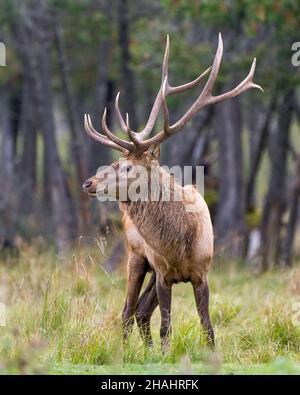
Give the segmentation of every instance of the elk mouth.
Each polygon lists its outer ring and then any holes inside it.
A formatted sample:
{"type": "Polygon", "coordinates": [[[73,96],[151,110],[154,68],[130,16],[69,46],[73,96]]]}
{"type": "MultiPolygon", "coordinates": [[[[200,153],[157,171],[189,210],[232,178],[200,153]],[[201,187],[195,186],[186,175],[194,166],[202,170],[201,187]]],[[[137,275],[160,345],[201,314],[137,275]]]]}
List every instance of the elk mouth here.
{"type": "Polygon", "coordinates": [[[98,196],[105,195],[108,193],[108,188],[109,187],[105,186],[106,187],[101,189],[99,188],[98,187],[96,191],[92,190],[90,191],[86,188],[84,188],[84,190],[88,195],[90,197],[94,197],[94,198],[98,196]]]}
{"type": "Polygon", "coordinates": [[[93,191],[89,192],[89,196],[94,197],[100,196],[104,196],[107,195],[108,191],[108,187],[107,185],[103,188],[104,187],[100,188],[98,187],[95,192],[93,191]]]}

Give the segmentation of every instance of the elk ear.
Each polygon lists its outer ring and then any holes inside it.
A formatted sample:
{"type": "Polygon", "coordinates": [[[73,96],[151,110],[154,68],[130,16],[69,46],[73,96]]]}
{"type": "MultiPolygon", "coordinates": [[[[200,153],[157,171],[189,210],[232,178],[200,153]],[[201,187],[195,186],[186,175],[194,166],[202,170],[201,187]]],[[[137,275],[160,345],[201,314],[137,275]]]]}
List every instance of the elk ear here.
{"type": "Polygon", "coordinates": [[[154,159],[158,160],[160,156],[160,145],[157,143],[152,144],[150,147],[149,146],[148,152],[151,156],[154,159]]]}

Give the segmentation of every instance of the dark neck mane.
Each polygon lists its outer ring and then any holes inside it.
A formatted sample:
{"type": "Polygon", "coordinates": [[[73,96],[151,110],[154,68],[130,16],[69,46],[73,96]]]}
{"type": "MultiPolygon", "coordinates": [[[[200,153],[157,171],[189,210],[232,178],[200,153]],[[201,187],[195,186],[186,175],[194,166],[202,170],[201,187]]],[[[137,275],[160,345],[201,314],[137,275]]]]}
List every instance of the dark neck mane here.
{"type": "Polygon", "coordinates": [[[195,223],[193,213],[187,213],[183,201],[174,201],[174,191],[178,188],[182,188],[176,184],[172,176],[169,177],[171,187],[170,189],[171,201],[164,201],[160,192],[158,201],[130,201],[126,203],[126,210],[131,219],[143,237],[152,248],[159,253],[176,255],[184,253],[191,248],[195,234],[195,223]],[[186,247],[182,248],[183,244],[186,247]]]}

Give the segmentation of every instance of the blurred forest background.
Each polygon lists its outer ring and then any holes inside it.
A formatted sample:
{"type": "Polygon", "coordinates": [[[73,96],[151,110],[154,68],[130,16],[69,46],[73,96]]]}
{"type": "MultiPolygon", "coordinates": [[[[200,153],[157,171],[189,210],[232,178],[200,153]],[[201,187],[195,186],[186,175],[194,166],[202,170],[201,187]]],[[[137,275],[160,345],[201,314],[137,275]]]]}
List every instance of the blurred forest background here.
{"type": "MultiPolygon", "coordinates": [[[[116,204],[93,201],[80,188],[84,180],[95,173],[98,167],[116,159],[116,153],[90,139],[84,132],[83,113],[90,113],[96,126],[106,105],[109,110],[109,126],[118,131],[113,114],[114,100],[117,92],[121,89],[121,105],[130,115],[133,128],[143,128],[160,84],[162,59],[167,33],[171,41],[170,64],[170,83],[177,84],[192,80],[211,64],[217,47],[218,31],[223,34],[224,56],[216,87],[217,92],[226,91],[247,76],[253,57],[258,57],[254,81],[263,87],[264,93],[252,90],[235,99],[205,109],[186,129],[162,145],[161,165],[205,165],[205,196],[212,214],[216,240],[216,254],[257,262],[263,270],[275,265],[291,265],[294,257],[300,254],[299,219],[300,173],[300,104],[298,92],[299,69],[291,65],[292,43],[300,40],[300,2],[296,0],[240,0],[236,1],[196,0],[65,0],[0,0],[0,39],[6,46],[6,67],[0,67],[0,141],[0,240],[2,253],[16,251],[25,243],[43,242],[63,251],[77,243],[81,236],[90,238],[106,236],[112,250],[108,263],[113,267],[124,254],[123,240],[119,231],[120,215],[116,204]]],[[[179,118],[200,92],[196,89],[191,93],[169,98],[171,119],[179,118]]]]}

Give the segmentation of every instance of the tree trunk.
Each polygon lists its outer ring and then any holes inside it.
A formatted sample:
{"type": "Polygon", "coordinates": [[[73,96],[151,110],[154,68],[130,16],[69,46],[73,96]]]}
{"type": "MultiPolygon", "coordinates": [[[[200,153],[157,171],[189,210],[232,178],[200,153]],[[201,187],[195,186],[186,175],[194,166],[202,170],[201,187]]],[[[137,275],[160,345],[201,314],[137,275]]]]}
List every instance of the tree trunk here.
{"type": "Polygon", "coordinates": [[[11,114],[9,106],[9,98],[7,94],[9,90],[7,86],[0,90],[1,118],[1,123],[0,125],[2,132],[0,166],[0,176],[2,183],[0,197],[0,249],[4,243],[5,244],[9,243],[11,246],[14,242],[16,213],[15,206],[15,201],[18,191],[14,185],[15,156],[14,147],[15,146],[13,129],[11,119],[11,114]]]}
{"type": "MultiPolygon", "coordinates": [[[[108,36],[103,38],[99,46],[97,65],[97,76],[95,90],[95,99],[93,109],[93,114],[97,124],[100,124],[99,120],[100,120],[105,107],[109,109],[107,116],[107,122],[109,127],[112,126],[112,122],[113,108],[107,99],[112,96],[114,87],[110,77],[109,69],[110,69],[112,57],[112,51],[113,45],[111,37],[112,33],[109,32],[108,36]]],[[[91,139],[89,141],[89,171],[94,174],[99,166],[111,163],[111,150],[91,139]]],[[[103,5],[104,9],[103,11],[106,17],[108,26],[113,26],[112,3],[106,1],[103,5]]]]}
{"type": "Polygon", "coordinates": [[[83,183],[87,177],[87,167],[82,141],[82,134],[80,124],[78,117],[77,105],[76,105],[69,78],[70,70],[65,50],[61,30],[55,22],[54,31],[55,39],[58,57],[58,61],[63,88],[63,92],[66,105],[67,113],[71,135],[71,143],[77,174],[77,187],[79,198],[79,230],[80,234],[85,234],[88,230],[91,220],[90,205],[88,195],[83,191],[82,186],[83,183]]]}
{"type": "MultiPolygon", "coordinates": [[[[66,178],[59,158],[56,138],[55,133],[54,114],[51,84],[51,76],[50,67],[51,61],[50,54],[51,44],[49,32],[50,32],[48,11],[44,4],[38,2],[34,2],[34,18],[31,8],[23,8],[17,16],[17,18],[13,24],[13,29],[21,56],[25,57],[31,71],[33,80],[32,91],[32,95],[35,105],[36,110],[34,116],[36,117],[39,130],[42,131],[44,143],[44,150],[47,179],[42,180],[46,186],[49,193],[46,197],[51,206],[53,219],[56,245],[60,251],[64,250],[70,246],[75,226],[71,211],[72,202],[68,188],[66,178]]],[[[49,222],[49,227],[51,233],[51,225],[49,222]]],[[[51,218],[46,216],[48,221],[51,218]]]]}
{"type": "Polygon", "coordinates": [[[21,196],[32,196],[32,199],[21,199],[19,207],[19,211],[20,215],[25,215],[27,216],[33,213],[36,207],[37,177],[36,173],[37,167],[37,124],[35,118],[35,104],[32,97],[31,92],[33,84],[32,71],[24,56],[22,58],[22,70],[24,71],[23,80],[22,109],[21,133],[23,138],[22,153],[18,171],[21,196]]]}
{"type": "Polygon", "coordinates": [[[287,158],[289,147],[289,134],[293,110],[294,94],[291,89],[283,95],[282,102],[280,106],[281,111],[278,116],[278,121],[276,127],[271,132],[269,139],[271,166],[271,170],[269,186],[265,201],[261,226],[262,256],[261,269],[266,270],[275,264],[278,264],[280,255],[280,248],[282,224],[282,218],[286,205],[286,188],[287,166],[287,158]]]}
{"type": "Polygon", "coordinates": [[[216,110],[215,129],[217,133],[219,146],[219,198],[217,210],[215,227],[216,229],[217,245],[225,249],[225,254],[232,257],[240,257],[244,256],[245,250],[245,209],[243,169],[243,158],[241,137],[242,127],[239,99],[230,100],[218,105],[216,110]]]}
{"type": "Polygon", "coordinates": [[[133,129],[137,129],[138,125],[136,106],[137,106],[136,95],[135,82],[134,75],[131,68],[131,56],[129,46],[130,48],[130,30],[129,1],[127,0],[118,0],[118,19],[119,39],[119,43],[121,51],[121,66],[122,78],[124,86],[123,89],[126,99],[124,99],[125,109],[129,114],[130,120],[130,124],[132,125],[133,129]]]}
{"type": "MultiPolygon", "coordinates": [[[[259,132],[258,137],[256,144],[253,144],[251,152],[250,169],[249,174],[246,191],[246,211],[251,210],[255,205],[254,201],[255,183],[257,175],[263,154],[267,144],[270,125],[272,118],[276,105],[277,97],[274,95],[272,98],[268,108],[266,112],[265,119],[261,128],[259,132]]],[[[249,132],[251,135],[251,130],[249,132]]]]}
{"type": "Polygon", "coordinates": [[[38,99],[38,114],[43,133],[45,155],[47,155],[47,162],[49,172],[50,192],[51,205],[53,214],[56,233],[56,242],[57,246],[60,251],[64,250],[69,247],[71,240],[74,235],[74,218],[72,218],[71,209],[72,204],[66,178],[64,173],[58,153],[57,143],[55,134],[55,130],[53,108],[52,95],[50,83],[51,79],[49,50],[44,45],[39,48],[38,64],[36,62],[36,74],[37,78],[35,82],[35,88],[38,99]]]}
{"type": "Polygon", "coordinates": [[[294,184],[291,197],[289,213],[289,218],[287,226],[285,238],[283,242],[282,253],[282,263],[287,266],[292,266],[293,250],[293,245],[298,222],[299,212],[300,188],[300,154],[296,161],[296,167],[294,184]]]}

